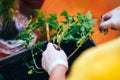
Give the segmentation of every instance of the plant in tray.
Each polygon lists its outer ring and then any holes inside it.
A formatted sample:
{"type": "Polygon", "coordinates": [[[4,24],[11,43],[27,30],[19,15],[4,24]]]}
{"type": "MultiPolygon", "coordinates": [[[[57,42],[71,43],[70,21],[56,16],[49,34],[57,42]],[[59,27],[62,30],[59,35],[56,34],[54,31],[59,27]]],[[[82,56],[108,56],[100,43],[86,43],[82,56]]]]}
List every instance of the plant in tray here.
{"type": "MultiPolygon", "coordinates": [[[[42,34],[45,33],[46,33],[46,24],[48,25],[50,33],[50,35],[53,41],[53,43],[56,43],[56,41],[59,47],[60,47],[62,41],[66,41],[64,42],[68,43],[72,41],[75,41],[76,43],[77,48],[68,56],[68,60],[82,45],[83,44],[87,41],[89,37],[93,32],[93,25],[95,24],[96,20],[97,19],[92,19],[92,16],[90,12],[88,11],[85,16],[80,13],[76,13],[78,14],[71,16],[65,9],[62,13],[61,11],[61,16],[65,18],[63,21],[59,21],[57,20],[57,16],[58,15],[54,14],[47,15],[41,11],[37,9],[33,11],[37,14],[38,14],[38,16],[34,18],[30,18],[28,25],[26,25],[24,30],[19,33],[15,38],[16,39],[21,39],[25,41],[27,43],[25,43],[21,46],[28,46],[32,40],[33,38],[30,32],[37,31],[42,34]]],[[[13,19],[14,8],[13,10],[13,8],[14,0],[9,1],[5,0],[1,0],[0,3],[0,16],[4,17],[3,18],[3,23],[2,27],[1,36],[5,38],[5,39],[10,38],[6,35],[11,35],[8,33],[14,34],[18,33],[11,33],[10,29],[11,30],[15,30],[11,27],[15,27],[15,23],[13,19]],[[9,28],[9,32],[8,30],[9,28]]],[[[35,63],[34,57],[36,53],[34,55],[34,49],[37,48],[41,47],[43,45],[42,42],[39,42],[34,45],[33,46],[31,50],[32,55],[34,63],[35,63]]],[[[42,49],[38,49],[41,51],[42,51],[42,49]]]]}
{"type": "Polygon", "coordinates": [[[75,41],[76,43],[77,48],[68,58],[68,59],[76,52],[78,48],[82,46],[82,44],[84,44],[89,37],[93,32],[93,25],[95,24],[96,20],[97,19],[92,19],[92,16],[90,12],[88,11],[85,16],[80,13],[76,13],[78,14],[74,16],[70,16],[67,11],[64,10],[61,14],[61,16],[64,16],[65,17],[65,21],[62,21],[56,36],[55,35],[55,40],[57,40],[59,47],[61,42],[61,41],[65,40],[66,42],[75,41]],[[65,28],[66,27],[68,28],[65,28]]]}
{"type": "MultiPolygon", "coordinates": [[[[33,41],[34,37],[32,36],[32,32],[37,32],[41,34],[46,34],[48,30],[45,29],[47,29],[46,26],[47,26],[49,30],[50,36],[48,34],[47,37],[49,38],[51,37],[51,41],[54,43],[58,44],[58,45],[60,49],[61,45],[62,41],[63,41],[68,44],[69,44],[73,41],[75,42],[76,48],[73,52],[69,54],[68,58],[70,61],[70,59],[76,52],[90,37],[90,36],[93,32],[93,28],[96,21],[96,19],[92,19],[92,16],[90,12],[89,11],[84,15],[80,13],[75,14],[77,15],[73,15],[71,16],[65,9],[62,13],[61,11],[61,17],[64,17],[64,20],[58,21],[57,16],[57,14],[50,14],[48,15],[37,9],[33,11],[39,16],[37,16],[34,18],[31,17],[28,23],[25,27],[24,30],[18,33],[15,27],[16,27],[15,22],[13,19],[14,8],[13,10],[13,8],[14,0],[0,0],[0,15],[3,19],[2,26],[0,24],[0,30],[2,27],[2,31],[0,31],[1,34],[0,37],[2,37],[5,39],[12,39],[10,38],[17,40],[24,40],[25,42],[25,43],[21,45],[24,47],[29,46],[29,44],[33,41]],[[11,32],[13,31],[13,30],[17,32],[11,32]],[[10,37],[7,36],[9,35],[10,37]],[[17,37],[16,35],[17,33],[17,37]]],[[[44,50],[46,46],[45,46],[47,42],[45,42],[46,40],[45,38],[44,41],[40,41],[35,44],[31,47],[30,46],[31,53],[32,57],[31,55],[32,60],[28,61],[29,60],[24,60],[24,62],[25,63],[21,64],[27,66],[28,70],[28,74],[38,73],[42,73],[46,72],[40,67],[42,66],[38,65],[36,57],[38,57],[44,50]]],[[[48,39],[48,43],[50,40],[50,39],[48,39]]],[[[42,36],[46,37],[43,35],[42,35],[42,36]]],[[[39,60],[40,62],[40,59],[39,60]]]]}
{"type": "MultiPolygon", "coordinates": [[[[55,33],[50,35],[53,41],[53,43],[56,43],[56,41],[59,47],[60,47],[62,41],[65,41],[65,43],[68,43],[72,41],[75,41],[77,47],[68,57],[68,59],[72,57],[79,48],[91,37],[89,37],[93,32],[93,27],[96,21],[97,21],[96,19],[92,19],[92,16],[90,12],[88,11],[85,15],[85,16],[80,13],[76,13],[78,14],[76,15],[71,16],[65,9],[61,14],[61,16],[65,18],[63,21],[58,21],[57,19],[57,15],[55,14],[50,14],[50,15],[46,17],[45,13],[42,12],[38,10],[35,10],[39,16],[37,16],[37,17],[33,19],[31,18],[30,22],[29,23],[25,28],[25,30],[20,33],[19,34],[16,39],[21,39],[26,41],[26,42],[25,46],[29,44],[31,42],[32,38],[29,33],[35,30],[39,31],[41,33],[46,33],[46,25],[47,23],[50,30],[50,32],[51,34],[53,30],[55,33]]],[[[34,45],[33,46],[31,50],[33,61],[35,66],[32,66],[32,67],[28,73],[31,74],[34,72],[37,72],[37,70],[42,69],[37,66],[37,65],[34,57],[39,53],[43,51],[43,50],[39,48],[42,47],[44,45],[43,42],[39,42],[34,45]],[[38,48],[40,52],[36,51],[38,52],[33,51],[37,48],[38,48]]],[[[29,67],[28,64],[27,66],[29,67]]]]}

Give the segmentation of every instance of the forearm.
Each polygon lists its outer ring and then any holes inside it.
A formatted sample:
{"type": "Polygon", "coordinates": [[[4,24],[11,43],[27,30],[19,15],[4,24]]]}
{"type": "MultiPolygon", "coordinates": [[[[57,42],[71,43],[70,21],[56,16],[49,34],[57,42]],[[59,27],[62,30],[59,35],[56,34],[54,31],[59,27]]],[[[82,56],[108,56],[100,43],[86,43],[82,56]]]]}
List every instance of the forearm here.
{"type": "Polygon", "coordinates": [[[57,45],[50,43],[48,43],[47,46],[46,50],[42,53],[42,66],[48,73],[50,77],[49,76],[49,80],[65,80],[66,72],[68,68],[68,65],[67,56],[63,50],[58,50],[53,46],[59,47],[57,45]]]}
{"type": "Polygon", "coordinates": [[[62,65],[57,65],[59,66],[55,66],[57,67],[51,72],[49,80],[65,80],[65,77],[67,69],[66,67],[62,65]]]}

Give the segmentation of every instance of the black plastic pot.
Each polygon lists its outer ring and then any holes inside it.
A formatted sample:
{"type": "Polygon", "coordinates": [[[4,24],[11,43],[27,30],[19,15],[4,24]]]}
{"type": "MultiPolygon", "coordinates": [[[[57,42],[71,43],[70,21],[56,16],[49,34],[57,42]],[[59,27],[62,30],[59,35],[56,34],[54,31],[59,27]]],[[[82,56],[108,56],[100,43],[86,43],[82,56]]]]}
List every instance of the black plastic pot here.
{"type": "MultiPolygon", "coordinates": [[[[33,61],[31,53],[31,48],[27,49],[26,49],[22,51],[6,57],[1,59],[0,60],[0,80],[3,80],[1,79],[6,80],[48,80],[49,76],[48,76],[47,72],[46,72],[43,70],[41,70],[45,72],[43,73],[38,73],[28,74],[29,69],[27,65],[30,65],[33,61]]],[[[77,52],[68,60],[70,69],[71,67],[71,66],[73,62],[81,53],[82,52],[87,49],[93,46],[95,46],[95,42],[94,44],[93,40],[88,39],[84,45],[83,43],[83,46],[79,48],[77,52]]],[[[67,43],[63,41],[61,44],[62,49],[66,52],[67,56],[71,55],[69,54],[72,53],[75,49],[76,47],[75,42],[71,41],[72,42],[67,43]]],[[[40,68],[41,66],[41,56],[42,56],[41,52],[38,52],[40,53],[35,56],[36,62],[36,63],[40,68]]],[[[40,49],[45,50],[47,42],[44,42],[44,44],[41,48],[40,46],[40,49]]],[[[36,51],[39,51],[37,48],[36,51]]],[[[69,74],[69,69],[68,72],[69,74]]]]}

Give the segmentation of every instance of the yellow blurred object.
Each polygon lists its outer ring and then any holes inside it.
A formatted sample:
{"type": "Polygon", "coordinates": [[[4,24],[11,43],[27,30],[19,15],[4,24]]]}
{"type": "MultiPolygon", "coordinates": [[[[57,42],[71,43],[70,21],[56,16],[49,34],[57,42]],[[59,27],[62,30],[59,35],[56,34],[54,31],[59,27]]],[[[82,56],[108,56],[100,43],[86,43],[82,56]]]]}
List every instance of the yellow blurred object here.
{"type": "Polygon", "coordinates": [[[81,56],[78,57],[74,63],[71,69],[69,76],[68,75],[67,80],[120,80],[120,38],[118,38],[116,39],[111,41],[96,47],[90,49],[82,53],[81,56]]]}

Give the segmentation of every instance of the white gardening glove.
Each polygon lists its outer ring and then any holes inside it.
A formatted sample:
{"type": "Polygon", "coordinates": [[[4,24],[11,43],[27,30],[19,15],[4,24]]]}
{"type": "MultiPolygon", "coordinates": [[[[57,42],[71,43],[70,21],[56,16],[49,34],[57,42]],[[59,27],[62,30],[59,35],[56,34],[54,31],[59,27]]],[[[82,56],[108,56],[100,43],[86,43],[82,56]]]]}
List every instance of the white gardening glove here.
{"type": "Polygon", "coordinates": [[[109,12],[103,15],[101,21],[100,26],[100,30],[101,32],[108,31],[109,26],[110,28],[116,30],[120,30],[120,7],[118,7],[109,12]]]}
{"type": "Polygon", "coordinates": [[[48,43],[47,48],[43,53],[42,56],[42,67],[48,72],[49,76],[53,70],[54,70],[57,65],[62,65],[66,67],[68,70],[68,64],[67,57],[64,51],[63,50],[59,50],[55,49],[54,44],[50,43],[48,43]]]}

